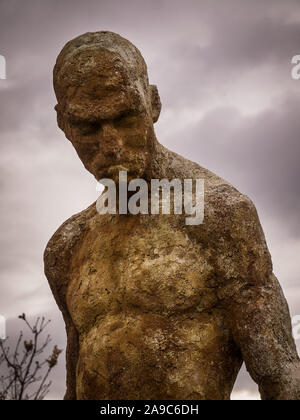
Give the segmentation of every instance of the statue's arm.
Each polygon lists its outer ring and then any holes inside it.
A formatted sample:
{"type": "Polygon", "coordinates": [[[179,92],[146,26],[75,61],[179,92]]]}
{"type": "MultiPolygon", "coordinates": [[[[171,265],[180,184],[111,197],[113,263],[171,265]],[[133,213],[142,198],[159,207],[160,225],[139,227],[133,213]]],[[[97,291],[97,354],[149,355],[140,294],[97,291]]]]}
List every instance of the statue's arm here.
{"type": "Polygon", "coordinates": [[[257,214],[256,210],[251,201],[246,199],[241,201],[235,208],[233,215],[228,249],[229,255],[224,251],[225,258],[223,267],[225,282],[220,291],[220,298],[224,302],[235,341],[240,349],[248,371],[253,379],[258,384],[262,399],[300,399],[300,364],[292,334],[291,320],[287,303],[280,286],[272,271],[272,264],[270,255],[266,245],[264,235],[257,214]]]}
{"type": "Polygon", "coordinates": [[[76,372],[79,350],[79,346],[78,333],[68,310],[66,297],[69,280],[69,265],[72,253],[80,236],[82,223],[78,215],[72,217],[63,224],[53,236],[50,240],[44,252],[44,264],[45,274],[48,280],[52,292],[58,306],[62,313],[66,328],[67,338],[66,361],[67,387],[64,400],[76,400],[76,372]]]}

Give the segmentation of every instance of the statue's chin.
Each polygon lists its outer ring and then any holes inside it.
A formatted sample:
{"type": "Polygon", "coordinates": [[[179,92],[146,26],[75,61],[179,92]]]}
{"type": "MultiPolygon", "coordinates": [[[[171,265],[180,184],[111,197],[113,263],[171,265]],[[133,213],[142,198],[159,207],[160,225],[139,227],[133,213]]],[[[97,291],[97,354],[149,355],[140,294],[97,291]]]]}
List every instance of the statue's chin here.
{"type": "Polygon", "coordinates": [[[108,175],[112,178],[114,178],[116,175],[119,176],[119,172],[122,171],[124,171],[128,173],[131,171],[125,166],[123,165],[113,165],[106,169],[108,175]]]}
{"type": "Polygon", "coordinates": [[[119,175],[122,170],[122,172],[126,171],[127,180],[129,181],[137,177],[138,177],[137,171],[127,167],[123,165],[113,165],[106,168],[99,170],[96,177],[98,181],[105,178],[111,179],[116,183],[120,182],[119,181],[119,175]]]}
{"type": "Polygon", "coordinates": [[[98,181],[105,178],[112,179],[116,184],[119,180],[119,176],[120,172],[126,172],[127,182],[137,178],[142,178],[145,171],[144,160],[139,162],[125,162],[122,164],[120,163],[103,167],[98,167],[97,169],[94,167],[92,172],[98,181]]]}

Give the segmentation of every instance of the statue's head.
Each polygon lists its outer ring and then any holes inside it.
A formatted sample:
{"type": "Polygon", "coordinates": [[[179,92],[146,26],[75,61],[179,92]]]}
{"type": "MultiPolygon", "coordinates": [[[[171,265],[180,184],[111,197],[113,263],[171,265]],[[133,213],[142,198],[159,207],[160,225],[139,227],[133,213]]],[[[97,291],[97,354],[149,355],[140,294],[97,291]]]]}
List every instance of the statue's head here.
{"type": "Polygon", "coordinates": [[[92,173],[98,180],[102,178],[116,178],[120,170],[127,170],[129,178],[141,177],[145,171],[155,139],[153,125],[158,120],[161,106],[156,86],[149,84],[146,64],[138,49],[127,40],[115,33],[104,31],[84,34],[67,43],[59,55],[54,70],[54,87],[58,103],[56,107],[58,124],[75,148],[86,169],[92,173]]]}

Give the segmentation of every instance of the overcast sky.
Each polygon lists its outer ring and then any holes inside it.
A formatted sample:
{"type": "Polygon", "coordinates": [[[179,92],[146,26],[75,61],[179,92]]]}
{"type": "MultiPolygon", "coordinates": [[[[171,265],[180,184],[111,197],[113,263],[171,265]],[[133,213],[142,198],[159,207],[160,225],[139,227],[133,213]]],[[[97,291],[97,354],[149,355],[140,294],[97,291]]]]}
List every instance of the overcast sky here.
{"type": "MultiPolygon", "coordinates": [[[[0,52],[7,60],[7,80],[0,80],[0,185],[1,191],[0,214],[1,231],[0,240],[0,313],[8,318],[8,334],[13,336],[22,325],[15,319],[19,313],[25,312],[32,316],[45,315],[52,318],[51,332],[54,340],[61,348],[65,346],[64,325],[43,273],[42,255],[48,239],[65,219],[85,208],[97,198],[94,179],[83,167],[71,145],[57,127],[53,108],[56,103],[52,85],[52,71],[57,55],[67,41],[87,31],[110,30],[118,33],[133,42],[140,50],[148,65],[150,83],[158,85],[163,107],[156,129],[158,140],[165,146],[213,171],[227,180],[252,199],[257,207],[273,259],[274,270],[282,285],[293,316],[300,313],[300,226],[299,222],[300,206],[300,117],[300,82],[291,78],[291,58],[300,53],[300,0],[187,0],[183,1],[171,0],[107,0],[0,0],[0,52]]],[[[235,387],[234,398],[257,398],[257,387],[246,373],[242,372],[235,387]]],[[[62,398],[64,391],[64,364],[62,359],[54,378],[50,398],[62,398]]]]}

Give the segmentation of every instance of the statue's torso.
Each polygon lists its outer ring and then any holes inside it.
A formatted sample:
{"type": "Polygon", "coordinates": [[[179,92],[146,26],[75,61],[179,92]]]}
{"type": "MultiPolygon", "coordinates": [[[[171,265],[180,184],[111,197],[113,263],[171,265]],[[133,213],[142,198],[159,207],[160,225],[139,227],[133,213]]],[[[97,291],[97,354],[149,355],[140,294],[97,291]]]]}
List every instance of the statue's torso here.
{"type": "Polygon", "coordinates": [[[212,287],[210,279],[214,276],[214,267],[210,265],[209,250],[191,238],[178,222],[174,216],[166,216],[100,215],[95,212],[88,218],[84,233],[73,251],[70,263],[70,280],[67,292],[67,306],[80,336],[80,351],[77,372],[77,398],[82,399],[225,399],[229,397],[240,363],[240,356],[231,336],[224,311],[219,303],[217,287],[212,287]]]}

